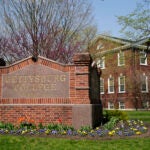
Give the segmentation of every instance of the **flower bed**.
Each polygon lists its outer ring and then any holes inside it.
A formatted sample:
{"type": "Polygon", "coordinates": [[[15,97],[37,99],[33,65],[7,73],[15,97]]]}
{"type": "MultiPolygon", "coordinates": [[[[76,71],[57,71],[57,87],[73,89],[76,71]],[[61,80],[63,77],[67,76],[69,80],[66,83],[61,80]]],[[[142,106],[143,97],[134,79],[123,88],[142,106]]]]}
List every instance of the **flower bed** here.
{"type": "Polygon", "coordinates": [[[11,124],[6,124],[0,123],[0,134],[3,135],[3,134],[20,135],[45,136],[51,136],[49,135],[58,136],[64,136],[73,137],[77,136],[84,137],[88,136],[89,137],[112,137],[116,136],[121,137],[137,135],[141,135],[147,132],[148,130],[148,128],[144,125],[143,121],[137,120],[129,120],[125,121],[121,120],[122,121],[117,121],[117,122],[113,127],[109,125],[109,121],[106,125],[100,126],[94,129],[90,129],[92,128],[88,127],[89,126],[81,127],[81,129],[76,130],[72,127],[66,126],[62,124],[50,124],[46,126],[44,126],[41,124],[37,127],[30,123],[31,124],[25,123],[21,123],[20,126],[16,127],[15,127],[11,124]]]}

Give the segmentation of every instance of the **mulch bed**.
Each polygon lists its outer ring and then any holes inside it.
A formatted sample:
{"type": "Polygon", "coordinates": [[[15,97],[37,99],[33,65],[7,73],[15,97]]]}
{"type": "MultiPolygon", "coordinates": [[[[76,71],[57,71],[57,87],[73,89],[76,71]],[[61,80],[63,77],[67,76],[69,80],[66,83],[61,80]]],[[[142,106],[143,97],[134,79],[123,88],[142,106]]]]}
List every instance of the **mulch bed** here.
{"type": "Polygon", "coordinates": [[[39,135],[21,135],[24,136],[36,137],[49,138],[60,138],[74,140],[112,140],[117,139],[115,140],[120,139],[126,139],[133,138],[131,139],[136,138],[146,138],[150,137],[150,124],[148,124],[144,125],[148,128],[148,131],[147,132],[140,135],[124,136],[120,136],[116,135],[112,136],[105,136],[101,137],[97,136],[93,137],[88,135],[84,136],[77,135],[75,136],[71,135],[73,136],[65,135],[47,135],[43,134],[39,135]]]}

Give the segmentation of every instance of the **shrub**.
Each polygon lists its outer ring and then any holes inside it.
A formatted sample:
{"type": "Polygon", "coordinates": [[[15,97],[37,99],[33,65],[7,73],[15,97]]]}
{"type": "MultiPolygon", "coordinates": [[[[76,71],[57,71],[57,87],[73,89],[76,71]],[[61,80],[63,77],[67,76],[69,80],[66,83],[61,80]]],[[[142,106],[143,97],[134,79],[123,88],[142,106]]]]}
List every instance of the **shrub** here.
{"type": "Polygon", "coordinates": [[[120,120],[128,120],[128,116],[127,113],[119,110],[105,110],[103,113],[104,118],[108,121],[110,121],[111,118],[114,117],[118,118],[120,120]]]}
{"type": "Polygon", "coordinates": [[[107,130],[112,130],[116,125],[116,124],[119,120],[119,118],[115,117],[111,117],[110,121],[105,124],[104,123],[104,128],[109,129],[107,130]]]}

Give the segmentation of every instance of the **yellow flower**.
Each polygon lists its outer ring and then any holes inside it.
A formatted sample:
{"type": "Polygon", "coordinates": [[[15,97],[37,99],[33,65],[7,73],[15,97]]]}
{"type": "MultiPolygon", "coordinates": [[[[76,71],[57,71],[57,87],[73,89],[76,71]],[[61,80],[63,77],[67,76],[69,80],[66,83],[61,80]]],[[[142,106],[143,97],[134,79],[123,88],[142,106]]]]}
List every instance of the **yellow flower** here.
{"type": "Polygon", "coordinates": [[[5,133],[8,133],[8,130],[6,128],[5,133]]]}
{"type": "Polygon", "coordinates": [[[115,132],[114,130],[111,131],[110,132],[109,130],[108,135],[112,136],[116,133],[115,132]]]}
{"type": "Polygon", "coordinates": [[[79,133],[81,133],[81,131],[79,130],[76,131],[79,133]]]}
{"type": "Polygon", "coordinates": [[[147,127],[143,127],[144,130],[147,130],[147,127]]]}
{"type": "Polygon", "coordinates": [[[50,130],[46,130],[45,133],[48,134],[49,134],[50,130]]]}
{"type": "Polygon", "coordinates": [[[63,131],[62,134],[65,135],[66,135],[66,131],[63,131]]]}
{"type": "Polygon", "coordinates": [[[82,134],[85,135],[88,133],[86,131],[82,131],[82,134]]]}
{"type": "Polygon", "coordinates": [[[23,134],[27,133],[27,130],[24,130],[20,133],[23,134]]]}
{"type": "Polygon", "coordinates": [[[137,130],[136,135],[140,135],[141,133],[142,132],[138,131],[137,130]]]}
{"type": "Polygon", "coordinates": [[[92,133],[95,131],[93,130],[89,131],[92,133]]]}
{"type": "Polygon", "coordinates": [[[135,128],[132,129],[135,131],[137,131],[137,129],[135,128]]]}
{"type": "Polygon", "coordinates": [[[99,127],[96,127],[96,130],[99,130],[99,127]]]}

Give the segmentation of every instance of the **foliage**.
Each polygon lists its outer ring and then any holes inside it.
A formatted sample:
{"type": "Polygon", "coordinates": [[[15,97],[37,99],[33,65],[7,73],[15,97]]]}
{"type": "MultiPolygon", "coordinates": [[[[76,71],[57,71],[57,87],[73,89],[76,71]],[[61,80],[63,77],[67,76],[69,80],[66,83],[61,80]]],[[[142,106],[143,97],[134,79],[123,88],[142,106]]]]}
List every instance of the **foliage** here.
{"type": "Polygon", "coordinates": [[[65,131],[69,130],[73,130],[75,129],[71,126],[60,124],[56,124],[50,123],[52,124],[48,124],[47,127],[49,130],[55,130],[60,131],[65,130],[65,131]]]}
{"type": "Polygon", "coordinates": [[[103,115],[106,119],[107,120],[109,121],[112,117],[116,117],[120,120],[127,120],[128,118],[127,113],[123,111],[117,110],[105,110],[104,112],[103,110],[103,115]]]}
{"type": "Polygon", "coordinates": [[[119,16],[118,19],[119,24],[123,26],[121,31],[128,37],[132,39],[137,39],[135,40],[147,37],[150,35],[150,8],[149,10],[150,5],[150,1],[148,0],[146,1],[141,2],[143,3],[138,3],[136,9],[131,13],[125,16],[119,16]]]}
{"type": "Polygon", "coordinates": [[[0,122],[0,129],[15,130],[14,129],[14,125],[10,123],[4,123],[0,122]]]}
{"type": "Polygon", "coordinates": [[[119,119],[115,117],[112,117],[109,122],[102,126],[97,127],[94,129],[88,126],[82,126],[81,129],[76,130],[71,127],[60,124],[50,124],[44,128],[41,129],[36,127],[34,128],[29,127],[25,125],[21,126],[20,128],[16,127],[14,128],[12,125],[8,124],[1,123],[0,134],[4,135],[8,134],[15,135],[28,135],[32,136],[36,135],[43,136],[50,136],[65,135],[69,137],[74,136],[82,136],[95,137],[114,136],[120,136],[124,137],[125,136],[140,135],[147,132],[148,130],[146,126],[144,125],[143,121],[137,120],[129,120],[125,121],[121,120],[119,122],[119,119]]]}
{"type": "Polygon", "coordinates": [[[35,129],[36,127],[34,124],[30,123],[21,123],[20,126],[21,129],[35,129]]]}
{"type": "Polygon", "coordinates": [[[88,132],[92,130],[91,126],[81,126],[80,131],[84,131],[88,132]]]}
{"type": "Polygon", "coordinates": [[[107,130],[112,130],[116,125],[117,121],[118,123],[119,118],[115,117],[111,117],[109,121],[105,124],[104,123],[104,128],[109,129],[107,130]]]}
{"type": "Polygon", "coordinates": [[[46,127],[44,126],[43,125],[41,122],[38,124],[38,128],[40,129],[44,129],[46,127]]]}
{"type": "Polygon", "coordinates": [[[91,18],[91,8],[89,3],[85,0],[73,0],[69,1],[63,0],[57,0],[53,1],[49,0],[28,0],[24,1],[20,0],[6,0],[4,1],[0,1],[0,10],[1,14],[0,18],[2,22],[0,28],[0,53],[3,57],[11,62],[30,56],[34,56],[33,60],[37,61],[37,56],[39,55],[64,63],[68,63],[72,61],[72,57],[75,52],[79,52],[84,49],[88,47],[88,45],[95,35],[96,29],[94,25],[92,25],[91,18]]]}
{"type": "Polygon", "coordinates": [[[19,124],[19,128],[24,129],[35,129],[36,127],[34,123],[34,120],[27,116],[22,117],[18,118],[17,123],[19,124]]]}

